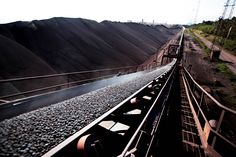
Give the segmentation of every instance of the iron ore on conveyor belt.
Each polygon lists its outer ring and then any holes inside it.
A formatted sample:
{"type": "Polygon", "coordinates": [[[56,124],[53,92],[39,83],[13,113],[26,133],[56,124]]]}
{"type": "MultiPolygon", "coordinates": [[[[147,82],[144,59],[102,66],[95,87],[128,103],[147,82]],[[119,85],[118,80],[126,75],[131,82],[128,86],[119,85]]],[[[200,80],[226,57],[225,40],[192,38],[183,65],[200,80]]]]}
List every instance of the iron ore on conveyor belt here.
{"type": "Polygon", "coordinates": [[[166,71],[170,69],[173,63],[170,64],[153,71],[144,74],[133,79],[128,79],[120,83],[115,84],[77,97],[33,111],[0,122],[0,156],[40,156],[54,147],[79,130],[87,125],[125,99],[142,87],[166,71]]]}

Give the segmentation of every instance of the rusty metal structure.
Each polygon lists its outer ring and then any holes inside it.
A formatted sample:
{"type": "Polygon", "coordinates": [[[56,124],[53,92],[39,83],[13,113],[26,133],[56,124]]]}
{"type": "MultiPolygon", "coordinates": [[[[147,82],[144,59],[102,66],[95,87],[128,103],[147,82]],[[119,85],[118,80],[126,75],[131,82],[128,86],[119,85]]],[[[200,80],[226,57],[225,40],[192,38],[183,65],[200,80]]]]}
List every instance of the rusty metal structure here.
{"type": "MultiPolygon", "coordinates": [[[[184,39],[184,35],[183,33],[179,35],[179,41],[175,41],[175,43],[173,44],[169,44],[167,48],[164,51],[164,53],[161,60],[161,65],[168,63],[174,59],[174,58],[180,60],[183,54],[184,39]]],[[[186,28],[183,28],[183,32],[185,29],[186,28]]]]}
{"type": "MultiPolygon", "coordinates": [[[[166,64],[166,71],[108,111],[94,121],[77,132],[44,154],[43,157],[64,157],[68,156],[91,157],[109,157],[113,156],[122,157],[162,157],[174,155],[178,156],[199,157],[226,157],[235,156],[236,152],[236,137],[234,140],[230,134],[235,128],[233,123],[230,119],[236,119],[236,111],[226,107],[219,102],[196,82],[188,71],[182,64],[181,59],[183,54],[184,36],[184,27],[176,44],[170,44],[167,49],[167,53],[163,55],[163,58],[171,59],[170,63],[166,64]]],[[[72,75],[72,73],[68,73],[61,76],[72,75]]],[[[53,75],[45,77],[57,77],[53,75]]],[[[7,80],[10,81],[21,81],[19,80],[7,80]]]]}
{"type": "MultiPolygon", "coordinates": [[[[194,120],[197,130],[196,135],[200,136],[201,146],[204,150],[206,155],[216,157],[231,156],[236,153],[236,141],[230,138],[227,134],[234,129],[232,121],[230,121],[230,117],[232,118],[236,118],[236,111],[226,107],[220,103],[198,84],[193,78],[186,68],[183,68],[182,73],[182,81],[184,86],[186,102],[189,106],[188,107],[193,115],[192,120],[194,120]]],[[[194,132],[189,133],[193,134],[194,132]]]]}
{"type": "Polygon", "coordinates": [[[232,141],[227,135],[227,129],[233,129],[227,120],[229,117],[236,117],[236,111],[230,109],[222,105],[201,87],[193,78],[184,66],[183,67],[178,56],[181,51],[182,40],[179,45],[171,45],[168,51],[176,50],[177,55],[168,66],[170,66],[169,70],[165,71],[162,75],[156,78],[109,111],[49,151],[43,157],[55,156],[59,157],[66,156],[89,156],[97,157],[101,156],[106,157],[114,156],[121,157],[132,157],[136,156],[149,157],[155,157],[168,156],[174,153],[181,156],[198,157],[227,157],[236,154],[236,141],[232,141]],[[164,150],[172,150],[169,152],[164,150]]]}
{"type": "Polygon", "coordinates": [[[137,72],[137,66],[129,66],[125,67],[122,67],[107,69],[83,71],[66,73],[56,74],[37,76],[28,77],[20,78],[16,78],[10,79],[0,80],[0,84],[12,83],[19,82],[27,81],[27,83],[31,83],[33,81],[43,81],[52,78],[62,78],[66,80],[67,81],[61,84],[57,84],[50,86],[30,90],[22,92],[14,93],[6,95],[0,96],[0,102],[8,102],[8,100],[16,99],[19,96],[25,96],[23,95],[29,96],[39,92],[43,93],[45,92],[58,90],[57,88],[61,89],[70,87],[97,80],[99,80],[111,77],[118,74],[127,74],[133,72],[137,72]],[[96,77],[90,77],[90,75],[94,76],[96,77]]]}

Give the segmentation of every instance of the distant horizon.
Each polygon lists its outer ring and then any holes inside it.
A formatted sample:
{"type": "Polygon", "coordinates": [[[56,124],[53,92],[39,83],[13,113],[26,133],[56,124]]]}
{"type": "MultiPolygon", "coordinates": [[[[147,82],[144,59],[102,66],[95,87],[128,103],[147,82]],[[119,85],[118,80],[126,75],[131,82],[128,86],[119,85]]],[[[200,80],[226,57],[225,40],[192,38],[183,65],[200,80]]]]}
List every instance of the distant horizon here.
{"type": "MultiPolygon", "coordinates": [[[[53,17],[42,19],[25,20],[18,20],[10,22],[4,23],[0,23],[1,24],[8,24],[18,22],[27,22],[40,21],[49,20],[55,18],[76,19],[81,19],[95,21],[99,23],[101,23],[105,21],[115,22],[128,23],[133,23],[146,24],[150,24],[150,25],[154,23],[152,22],[154,22],[155,25],[193,25],[191,24],[180,24],[176,23],[176,24],[163,23],[155,22],[156,21],[145,21],[145,19],[141,19],[140,21],[134,21],[130,20],[124,21],[106,20],[99,21],[92,19],[85,18],[81,17],[65,17],[59,16],[61,17],[57,16],[59,17],[53,17]]],[[[198,23],[203,23],[205,21],[209,21],[214,22],[220,19],[215,19],[217,20],[204,20],[198,23]]],[[[236,17],[235,15],[234,17],[236,17]]]]}
{"type": "MultiPolygon", "coordinates": [[[[113,21],[126,22],[130,21],[134,22],[139,23],[143,20],[148,23],[152,23],[152,22],[164,24],[174,24],[187,25],[196,23],[200,23],[203,21],[215,21],[219,19],[223,12],[226,0],[180,0],[176,1],[166,0],[121,0],[117,1],[103,0],[96,1],[96,0],[50,0],[51,1],[45,0],[36,1],[28,0],[8,0],[0,2],[0,24],[4,24],[21,21],[46,20],[55,17],[76,18],[80,18],[93,20],[99,22],[106,21],[113,21]]],[[[225,19],[230,14],[227,11],[225,19]]],[[[236,16],[235,11],[232,16],[236,16]]],[[[227,10],[230,11],[231,7],[227,10]]]]}
{"type": "MultiPolygon", "coordinates": [[[[54,18],[58,18],[73,19],[81,19],[95,21],[99,23],[106,21],[114,22],[129,23],[139,23],[148,24],[152,24],[153,22],[153,21],[151,22],[152,21],[148,22],[150,21],[145,21],[145,19],[141,19],[140,21],[134,21],[130,20],[124,21],[108,20],[104,19],[106,20],[98,21],[94,19],[90,19],[81,17],[65,17],[59,16],[61,17],[57,16],[59,17],[53,17],[42,19],[25,20],[18,20],[5,23],[0,23],[1,24],[8,24],[18,22],[27,22],[40,21],[49,20],[54,18]]],[[[162,23],[156,22],[154,21],[154,24],[159,24],[174,25],[186,25],[184,24],[176,24],[162,23]]]]}

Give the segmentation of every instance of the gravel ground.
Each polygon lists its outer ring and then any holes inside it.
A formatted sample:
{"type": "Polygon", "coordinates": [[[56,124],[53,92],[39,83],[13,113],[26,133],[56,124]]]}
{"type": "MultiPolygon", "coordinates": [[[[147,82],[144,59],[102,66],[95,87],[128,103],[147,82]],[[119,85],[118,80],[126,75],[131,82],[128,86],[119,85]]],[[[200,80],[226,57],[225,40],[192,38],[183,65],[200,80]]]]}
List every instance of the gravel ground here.
{"type": "Polygon", "coordinates": [[[120,83],[109,86],[83,95],[55,104],[27,113],[18,116],[4,121],[0,122],[0,156],[24,156],[28,157],[33,156],[40,156],[42,155],[74,133],[94,120],[129,96],[163,72],[171,66],[167,66],[167,68],[163,68],[153,71],[131,80],[129,79],[120,83]]]}

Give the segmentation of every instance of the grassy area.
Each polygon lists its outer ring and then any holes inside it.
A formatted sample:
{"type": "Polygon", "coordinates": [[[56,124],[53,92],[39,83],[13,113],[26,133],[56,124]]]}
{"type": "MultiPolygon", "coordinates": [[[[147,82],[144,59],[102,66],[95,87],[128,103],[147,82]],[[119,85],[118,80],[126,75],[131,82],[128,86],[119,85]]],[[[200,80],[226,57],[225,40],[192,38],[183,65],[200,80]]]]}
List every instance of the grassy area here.
{"type": "MultiPolygon", "coordinates": [[[[232,86],[235,92],[236,92],[236,75],[233,73],[231,71],[227,66],[225,63],[217,63],[217,69],[230,80],[232,86]]],[[[232,96],[227,94],[222,90],[216,90],[217,95],[222,99],[222,101],[227,103],[232,109],[236,109],[236,101],[235,97],[232,96]]]]}
{"type": "Polygon", "coordinates": [[[225,41],[224,39],[223,46],[224,48],[230,51],[230,53],[233,53],[231,54],[236,55],[236,41],[227,39],[225,41]]]}
{"type": "MultiPolygon", "coordinates": [[[[228,78],[231,82],[233,86],[234,88],[235,86],[235,92],[236,90],[236,76],[227,66],[227,65],[219,60],[217,64],[217,69],[228,78]]],[[[198,30],[188,29],[188,33],[193,37],[208,56],[209,56],[211,51],[198,37],[194,35],[194,32],[199,34],[201,35],[203,35],[201,34],[206,35],[206,34],[198,30]]],[[[208,37],[211,38],[212,38],[212,34],[211,36],[208,37]]]]}
{"type": "MultiPolygon", "coordinates": [[[[225,39],[221,37],[217,36],[216,39],[216,44],[221,47],[222,47],[230,52],[231,54],[236,55],[236,42],[235,40],[225,39]]],[[[207,39],[207,40],[212,41],[213,41],[215,37],[214,35],[205,33],[199,30],[194,30],[194,33],[195,31],[198,35],[199,34],[207,39]]]]}
{"type": "Polygon", "coordinates": [[[225,63],[217,63],[217,69],[222,73],[229,79],[232,81],[235,81],[236,83],[236,75],[233,73],[231,71],[226,65],[225,63]]]}
{"type": "MultiPolygon", "coordinates": [[[[231,70],[227,67],[226,63],[225,63],[220,60],[217,62],[216,63],[216,67],[220,73],[225,76],[229,79],[234,90],[236,93],[236,76],[233,72],[232,74],[231,70]]],[[[206,47],[204,43],[196,36],[195,37],[194,33],[197,33],[203,36],[209,40],[212,40],[214,36],[213,35],[209,35],[199,30],[192,29],[188,29],[187,33],[191,35],[199,45],[204,51],[207,56],[209,57],[210,53],[210,49],[206,47]]],[[[226,106],[229,106],[234,109],[236,109],[236,98],[231,95],[226,94],[226,92],[222,90],[216,90],[216,94],[221,98],[222,102],[224,102],[229,105],[226,106]]]]}
{"type": "Polygon", "coordinates": [[[214,32],[215,27],[214,27],[213,23],[208,23],[210,24],[204,23],[206,24],[200,24],[197,26],[194,27],[197,28],[199,30],[208,34],[213,34],[214,32]]]}
{"type": "Polygon", "coordinates": [[[191,29],[193,29],[199,34],[200,34],[206,38],[210,41],[213,41],[214,37],[216,39],[216,46],[217,45],[227,50],[234,55],[236,55],[236,26],[235,28],[236,22],[236,17],[235,17],[231,19],[227,19],[219,21],[205,21],[202,23],[201,23],[191,26],[191,29]],[[220,25],[221,25],[221,29],[216,32],[216,30],[215,29],[220,25]],[[215,37],[216,33],[217,34],[216,38],[215,37]],[[227,36],[227,40],[226,38],[227,36]]]}
{"type": "Polygon", "coordinates": [[[218,63],[217,65],[217,69],[228,77],[228,78],[231,77],[231,73],[229,68],[223,63],[218,63]]]}
{"type": "Polygon", "coordinates": [[[217,63],[217,69],[229,79],[234,90],[236,93],[236,75],[229,69],[225,63],[217,63]]]}
{"type": "Polygon", "coordinates": [[[188,32],[194,39],[204,51],[206,56],[209,57],[210,55],[211,50],[193,33],[195,32],[199,34],[201,32],[199,30],[189,29],[188,28],[188,32]]]}
{"type": "Polygon", "coordinates": [[[221,101],[225,102],[229,105],[226,106],[231,106],[229,107],[235,110],[236,110],[236,102],[235,98],[226,94],[225,93],[223,90],[216,90],[216,94],[221,98],[221,101]]]}
{"type": "MultiPolygon", "coordinates": [[[[219,60],[217,64],[217,69],[223,74],[230,80],[233,87],[236,93],[236,75],[229,69],[225,63],[223,63],[219,60]]],[[[202,49],[203,47],[204,52],[205,52],[209,55],[211,51],[210,49],[206,47],[204,43],[197,37],[192,33],[198,42],[201,47],[202,49]]],[[[191,31],[199,34],[203,36],[209,40],[212,41],[214,37],[213,35],[209,35],[201,31],[197,30],[193,30],[191,31]]]]}

